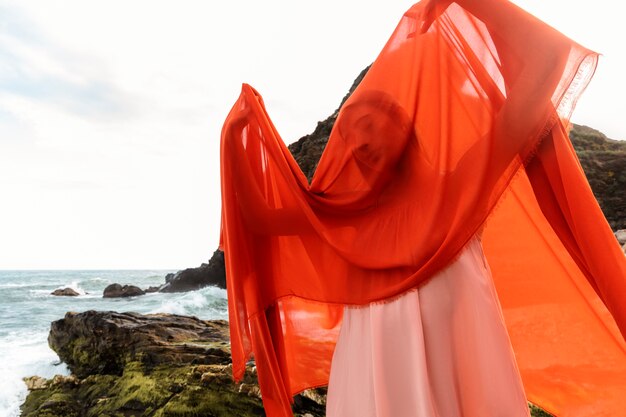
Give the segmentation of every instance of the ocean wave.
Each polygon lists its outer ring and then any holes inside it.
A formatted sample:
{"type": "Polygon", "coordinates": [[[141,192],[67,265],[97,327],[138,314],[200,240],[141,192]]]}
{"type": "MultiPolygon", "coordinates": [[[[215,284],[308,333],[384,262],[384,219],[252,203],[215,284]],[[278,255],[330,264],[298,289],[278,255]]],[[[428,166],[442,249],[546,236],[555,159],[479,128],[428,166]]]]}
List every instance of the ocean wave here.
{"type": "Polygon", "coordinates": [[[22,379],[24,376],[37,375],[49,378],[56,374],[69,375],[69,370],[65,364],[60,364],[58,356],[46,345],[47,331],[39,331],[27,330],[25,331],[13,331],[0,340],[0,373],[2,377],[0,381],[0,415],[10,417],[16,417],[20,415],[20,406],[26,397],[27,389],[22,379]]]}
{"type": "Polygon", "coordinates": [[[156,275],[150,275],[144,278],[145,279],[164,279],[164,275],[158,274],[156,275]]]}
{"type": "Polygon", "coordinates": [[[28,290],[27,294],[27,298],[40,298],[55,297],[51,293],[58,289],[70,288],[77,292],[78,296],[85,297],[93,297],[95,296],[100,297],[102,296],[101,292],[97,291],[86,291],[80,284],[79,286],[79,281],[72,281],[72,282],[54,287],[48,283],[46,286],[39,285],[40,288],[28,290]]]}
{"type": "Polygon", "coordinates": [[[73,281],[68,284],[63,285],[56,288],[55,289],[71,288],[80,294],[83,295],[85,294],[85,290],[79,285],[78,281],[73,281]]]}
{"type": "MultiPolygon", "coordinates": [[[[0,291],[2,295],[0,302],[0,381],[0,417],[19,417],[20,407],[28,393],[22,378],[33,375],[49,378],[57,374],[69,374],[66,364],[59,363],[58,355],[48,347],[47,339],[50,329],[50,322],[62,318],[67,311],[84,311],[89,309],[112,310],[134,310],[144,313],[169,301],[175,301],[179,295],[173,297],[169,294],[150,294],[132,299],[106,299],[102,297],[103,290],[110,282],[131,283],[144,288],[157,282],[163,283],[166,271],[149,270],[143,271],[85,271],[61,270],[57,271],[0,271],[0,291]],[[80,295],[76,297],[56,297],[49,294],[55,290],[67,287],[74,289],[80,295]]],[[[183,306],[177,310],[189,314],[197,314],[191,311],[202,311],[201,301],[190,299],[183,297],[183,306]]],[[[207,303],[216,302],[207,295],[207,303]]]]}
{"type": "Polygon", "coordinates": [[[164,313],[184,315],[193,315],[203,319],[212,319],[223,318],[227,313],[227,305],[226,290],[215,287],[206,287],[199,290],[182,293],[173,293],[167,294],[167,298],[156,308],[152,309],[149,313],[164,313]]]}
{"type": "Polygon", "coordinates": [[[70,288],[77,292],[80,295],[85,295],[88,293],[79,285],[79,281],[74,280],[69,283],[57,286],[57,287],[51,290],[35,290],[31,291],[34,293],[38,292],[42,293],[46,291],[50,293],[58,289],[70,288]]]}
{"type": "Polygon", "coordinates": [[[38,282],[34,282],[36,283],[12,283],[0,284],[0,288],[20,288],[33,287],[37,287],[45,285],[48,285],[48,283],[38,282]]]}

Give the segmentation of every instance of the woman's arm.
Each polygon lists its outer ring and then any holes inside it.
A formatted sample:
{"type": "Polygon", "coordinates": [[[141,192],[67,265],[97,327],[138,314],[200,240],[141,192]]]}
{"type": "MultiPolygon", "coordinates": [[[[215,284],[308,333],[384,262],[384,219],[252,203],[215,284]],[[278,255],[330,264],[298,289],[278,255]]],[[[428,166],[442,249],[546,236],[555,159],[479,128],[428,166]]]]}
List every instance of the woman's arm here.
{"type": "MultiPolygon", "coordinates": [[[[497,137],[507,139],[497,141],[498,146],[511,147],[502,151],[515,151],[531,134],[535,133],[539,125],[546,122],[545,118],[553,110],[552,96],[560,81],[566,64],[569,52],[569,44],[565,38],[549,26],[540,22],[533,16],[506,0],[455,0],[457,4],[483,22],[493,40],[500,64],[500,69],[506,89],[505,100],[494,121],[493,132],[497,137]]],[[[428,31],[432,24],[448,7],[453,2],[449,0],[427,0],[422,13],[422,32],[428,31]]]]}
{"type": "Polygon", "coordinates": [[[267,199],[262,193],[249,160],[249,156],[241,140],[243,131],[249,124],[247,114],[245,113],[230,122],[226,132],[227,138],[226,143],[231,160],[231,179],[234,184],[235,194],[239,204],[240,211],[248,229],[254,233],[269,235],[291,235],[309,231],[310,227],[305,215],[296,207],[273,208],[268,203],[267,199]]]}

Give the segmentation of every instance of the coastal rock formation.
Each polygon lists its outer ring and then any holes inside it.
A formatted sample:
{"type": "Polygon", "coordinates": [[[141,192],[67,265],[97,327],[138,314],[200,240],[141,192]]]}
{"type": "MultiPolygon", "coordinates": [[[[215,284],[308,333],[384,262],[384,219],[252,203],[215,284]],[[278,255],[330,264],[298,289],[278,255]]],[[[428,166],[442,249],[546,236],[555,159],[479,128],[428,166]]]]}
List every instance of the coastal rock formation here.
{"type": "MultiPolygon", "coordinates": [[[[24,378],[30,391],[21,409],[23,417],[45,416],[49,417],[144,416],[263,416],[264,412],[253,361],[248,363],[244,379],[235,385],[232,378],[228,322],[224,320],[201,320],[195,317],[164,314],[148,314],[87,311],[83,313],[67,313],[63,319],[53,322],[49,337],[49,343],[73,373],[67,377],[58,375],[48,380],[37,377],[24,378]]],[[[294,416],[322,417],[325,413],[325,387],[305,391],[294,398],[294,416]]]]}
{"type": "Polygon", "coordinates": [[[158,292],[161,287],[159,286],[150,286],[144,290],[146,294],[147,293],[158,292]]]}
{"type": "Polygon", "coordinates": [[[118,313],[111,311],[105,312],[90,310],[82,313],[67,312],[63,319],[52,322],[48,340],[49,345],[68,366],[75,375],[82,378],[92,374],[106,374],[121,375],[127,362],[139,361],[147,368],[165,363],[174,364],[225,364],[230,362],[230,356],[220,347],[228,345],[229,336],[227,320],[204,321],[194,317],[169,314],[156,314],[144,315],[133,312],[118,313]]]}
{"type": "Polygon", "coordinates": [[[226,282],[224,262],[224,255],[222,251],[218,249],[214,253],[208,263],[204,263],[199,267],[186,269],[173,274],[166,275],[166,283],[160,287],[159,292],[182,292],[196,290],[211,285],[224,289],[226,288],[226,282]]]}
{"type": "Polygon", "coordinates": [[[129,297],[141,295],[145,294],[145,291],[138,287],[133,285],[123,285],[116,283],[108,285],[103,292],[103,298],[110,298],[129,297]]]}
{"type": "Polygon", "coordinates": [[[78,292],[71,288],[67,287],[62,289],[57,289],[50,293],[51,295],[58,296],[78,296],[79,294],[78,292]]]}
{"type": "Polygon", "coordinates": [[[570,137],[580,162],[595,196],[608,222],[613,230],[626,229],[626,141],[609,139],[599,131],[586,126],[574,125],[570,132],[570,137]]]}

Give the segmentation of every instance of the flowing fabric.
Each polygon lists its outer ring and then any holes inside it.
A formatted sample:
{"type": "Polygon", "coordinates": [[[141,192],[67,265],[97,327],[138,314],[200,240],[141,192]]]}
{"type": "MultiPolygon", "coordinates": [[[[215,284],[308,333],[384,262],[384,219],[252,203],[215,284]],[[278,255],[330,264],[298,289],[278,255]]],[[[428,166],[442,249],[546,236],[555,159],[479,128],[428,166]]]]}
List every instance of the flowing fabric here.
{"type": "Polygon", "coordinates": [[[424,34],[420,31],[426,2],[417,3],[407,11],[365,77],[341,109],[310,185],[270,120],[259,93],[246,83],[224,124],[221,141],[222,231],[220,243],[225,255],[234,380],[242,380],[247,361],[253,354],[267,416],[291,416],[292,396],[308,388],[326,385],[344,307],[389,302],[420,286],[453,261],[475,233],[483,230],[485,248],[528,399],[556,415],[620,415],[626,402],[626,260],[594,198],[567,136],[568,120],[575,103],[596,69],[597,55],[505,0],[464,1],[445,8],[424,34]]]}
{"type": "Polygon", "coordinates": [[[424,285],[390,302],[373,304],[365,308],[346,306],[331,365],[326,406],[326,417],[374,417],[387,416],[410,417],[488,417],[493,416],[530,417],[522,382],[504,322],[496,292],[479,238],[472,238],[457,260],[439,272],[424,285]]]}

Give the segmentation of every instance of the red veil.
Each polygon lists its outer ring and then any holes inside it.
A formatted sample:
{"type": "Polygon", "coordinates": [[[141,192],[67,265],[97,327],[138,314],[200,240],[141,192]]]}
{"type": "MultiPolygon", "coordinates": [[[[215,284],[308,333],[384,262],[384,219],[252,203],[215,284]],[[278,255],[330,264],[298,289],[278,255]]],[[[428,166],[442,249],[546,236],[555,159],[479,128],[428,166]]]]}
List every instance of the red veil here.
{"type": "Polygon", "coordinates": [[[556,415],[613,416],[623,413],[626,397],[626,260],[595,200],[567,136],[568,119],[576,100],[593,74],[598,56],[506,0],[465,1],[476,6],[450,5],[422,35],[424,1],[413,6],[406,13],[363,80],[341,109],[310,186],[267,115],[261,96],[246,83],[225,122],[221,141],[222,209],[222,247],[225,253],[234,380],[242,379],[246,362],[253,353],[267,416],[291,416],[292,396],[308,388],[326,385],[344,306],[390,301],[419,286],[454,259],[474,234],[481,233],[528,399],[556,415]]]}

